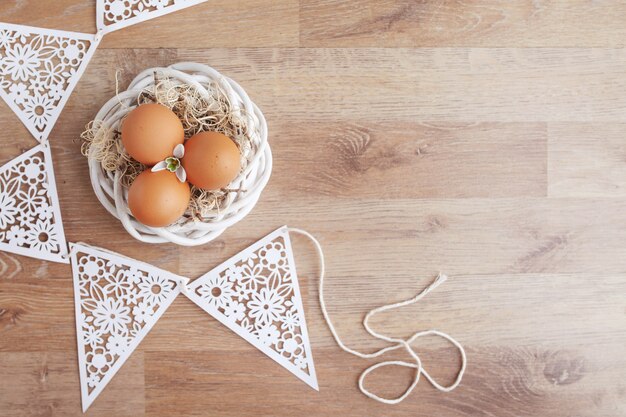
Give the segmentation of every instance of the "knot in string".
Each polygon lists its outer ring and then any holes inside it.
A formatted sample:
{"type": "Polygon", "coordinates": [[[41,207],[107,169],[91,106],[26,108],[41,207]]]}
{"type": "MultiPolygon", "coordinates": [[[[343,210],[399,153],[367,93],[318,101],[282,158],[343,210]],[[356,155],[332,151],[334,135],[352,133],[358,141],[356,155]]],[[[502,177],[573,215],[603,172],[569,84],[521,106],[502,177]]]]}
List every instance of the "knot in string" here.
{"type": "Polygon", "coordinates": [[[375,315],[381,312],[413,304],[417,302],[447,279],[447,275],[441,274],[426,288],[410,299],[376,308],[367,313],[364,319],[363,324],[367,332],[375,338],[391,343],[391,345],[371,353],[363,353],[347,347],[340,339],[331,321],[326,308],[323,292],[323,286],[325,271],[325,266],[322,248],[316,238],[306,231],[299,229],[289,228],[290,231],[304,236],[310,239],[315,245],[320,261],[319,300],[323,316],[335,340],[342,350],[358,357],[368,359],[377,357],[391,351],[404,348],[412,358],[414,362],[398,361],[385,361],[374,364],[363,371],[358,380],[358,385],[361,392],[368,397],[385,404],[395,404],[399,403],[409,396],[418,383],[422,374],[429,381],[432,386],[443,392],[449,392],[455,389],[460,383],[466,368],[467,360],[464,349],[460,343],[447,334],[436,330],[427,330],[414,333],[410,338],[406,339],[393,338],[377,332],[370,327],[369,320],[375,315]],[[411,346],[414,341],[422,336],[437,336],[445,339],[454,345],[458,350],[461,356],[461,365],[453,384],[446,386],[440,385],[424,368],[420,358],[411,346]],[[395,398],[383,398],[369,391],[364,385],[365,378],[374,370],[386,366],[400,366],[415,369],[415,373],[412,382],[402,394],[395,398]]]}

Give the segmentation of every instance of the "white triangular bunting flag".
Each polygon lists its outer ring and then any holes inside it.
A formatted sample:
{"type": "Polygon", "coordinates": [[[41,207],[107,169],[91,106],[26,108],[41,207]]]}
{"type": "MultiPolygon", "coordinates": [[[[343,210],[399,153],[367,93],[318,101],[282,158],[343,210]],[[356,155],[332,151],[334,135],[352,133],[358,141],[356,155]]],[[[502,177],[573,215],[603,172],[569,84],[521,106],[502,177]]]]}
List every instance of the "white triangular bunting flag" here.
{"type": "Polygon", "coordinates": [[[67,251],[51,157],[49,147],[42,145],[38,145],[0,167],[0,250],[50,261],[68,263],[67,251]]]}
{"type": "Polygon", "coordinates": [[[70,253],[74,283],[75,306],[82,407],[84,411],[89,407],[180,292],[187,279],[138,261],[111,252],[81,244],[72,244],[70,253]]]}
{"type": "Polygon", "coordinates": [[[315,389],[318,387],[292,250],[287,227],[285,226],[275,231],[188,285],[185,295],[208,313],[315,389]]]}
{"type": "Polygon", "coordinates": [[[38,141],[44,141],[48,136],[76,84],[80,78],[95,50],[97,42],[95,35],[46,29],[20,25],[0,23],[0,95],[38,141]]]}
{"type": "Polygon", "coordinates": [[[96,6],[97,26],[102,33],[107,33],[116,30],[179,10],[207,1],[205,0],[97,0],[96,6]]]}

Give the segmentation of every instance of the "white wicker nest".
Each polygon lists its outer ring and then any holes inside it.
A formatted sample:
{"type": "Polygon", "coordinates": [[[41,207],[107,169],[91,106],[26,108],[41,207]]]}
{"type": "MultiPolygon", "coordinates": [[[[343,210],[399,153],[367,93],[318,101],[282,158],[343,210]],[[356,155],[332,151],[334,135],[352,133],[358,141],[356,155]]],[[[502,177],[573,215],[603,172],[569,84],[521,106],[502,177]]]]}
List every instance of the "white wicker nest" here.
{"type": "Polygon", "coordinates": [[[165,77],[174,83],[182,83],[194,86],[205,97],[209,95],[206,87],[212,82],[222,88],[229,99],[233,109],[242,109],[242,115],[248,118],[249,127],[254,127],[256,132],[252,139],[252,148],[248,165],[227,188],[235,190],[227,194],[218,211],[202,220],[189,216],[185,216],[171,226],[158,228],[145,226],[134,219],[128,208],[127,199],[127,191],[120,183],[120,172],[106,172],[98,161],[89,157],[89,169],[92,186],[101,204],[114,216],[119,219],[126,230],[135,238],[143,242],[154,243],[172,242],[180,245],[189,246],[201,245],[215,239],[229,227],[241,220],[253,209],[269,179],[272,168],[272,155],[267,140],[267,126],[265,118],[259,109],[249,98],[245,91],[234,81],[208,66],[196,63],[178,63],[165,68],[151,68],[140,73],[131,83],[126,91],[120,93],[107,102],[97,114],[95,121],[101,123],[110,128],[119,130],[121,121],[136,105],[136,99],[141,92],[155,84],[154,74],[165,77]]]}

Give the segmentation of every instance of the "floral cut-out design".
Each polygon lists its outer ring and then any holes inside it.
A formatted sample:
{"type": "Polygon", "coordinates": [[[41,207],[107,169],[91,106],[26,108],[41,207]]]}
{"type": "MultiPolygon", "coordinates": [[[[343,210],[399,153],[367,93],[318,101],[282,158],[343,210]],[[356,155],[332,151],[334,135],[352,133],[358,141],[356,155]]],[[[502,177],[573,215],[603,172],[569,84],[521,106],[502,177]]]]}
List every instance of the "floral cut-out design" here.
{"type": "Polygon", "coordinates": [[[195,281],[190,285],[186,295],[207,312],[314,388],[318,388],[293,256],[287,228],[283,227],[264,238],[195,281]]]}
{"type": "Polygon", "coordinates": [[[97,0],[97,23],[98,29],[108,32],[160,16],[195,5],[207,1],[205,0],[97,0]]]}
{"type": "Polygon", "coordinates": [[[149,331],[179,293],[181,282],[187,282],[184,278],[125,257],[81,244],[72,245],[71,256],[74,280],[76,317],[83,410],[87,409],[149,331]]]}
{"type": "Polygon", "coordinates": [[[50,261],[68,263],[67,254],[67,247],[64,234],[49,148],[38,145],[0,168],[0,249],[6,251],[50,261]]]}
{"type": "Polygon", "coordinates": [[[96,43],[94,35],[37,28],[26,26],[0,23],[0,94],[36,139],[43,141],[47,138],[68,98],[84,70],[96,47],[96,43]]]}

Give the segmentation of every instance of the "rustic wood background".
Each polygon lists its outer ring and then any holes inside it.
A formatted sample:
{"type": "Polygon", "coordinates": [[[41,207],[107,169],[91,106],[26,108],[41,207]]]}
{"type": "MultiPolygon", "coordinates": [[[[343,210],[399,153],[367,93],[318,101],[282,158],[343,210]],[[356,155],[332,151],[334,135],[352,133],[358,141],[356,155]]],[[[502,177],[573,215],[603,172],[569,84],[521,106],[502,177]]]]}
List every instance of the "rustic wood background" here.
{"type": "MultiPolygon", "coordinates": [[[[450,333],[466,346],[470,363],[463,384],[451,394],[440,393],[423,381],[405,402],[396,406],[379,405],[360,394],[355,384],[361,371],[373,362],[352,357],[338,349],[322,319],[317,300],[317,263],[309,242],[295,237],[295,249],[321,392],[314,391],[180,296],[89,410],[88,416],[241,416],[245,415],[394,416],[626,416],[626,5],[620,1],[562,0],[477,1],[343,0],[211,0],[207,3],[107,35],[50,136],[67,238],[108,248],[194,278],[282,224],[305,228],[318,236],[327,252],[329,309],[340,333],[351,347],[369,351],[382,346],[361,328],[361,317],[372,307],[411,296],[442,269],[452,278],[419,304],[380,317],[374,324],[402,337],[420,329],[435,328],[450,333]],[[212,244],[193,249],[135,242],[97,202],[89,184],[87,164],[79,152],[79,134],[101,105],[115,93],[114,73],[120,69],[122,88],[143,68],[186,60],[209,64],[240,82],[267,115],[275,161],[273,176],[255,211],[212,244]]],[[[0,416],[81,416],[70,267],[3,253],[0,257],[0,416]]],[[[0,3],[0,21],[95,33],[94,1],[5,0],[0,3]]],[[[16,117],[0,103],[1,163],[36,144],[16,117]]],[[[433,339],[416,344],[427,369],[443,381],[451,380],[460,361],[452,348],[433,339]]],[[[399,394],[412,377],[408,369],[377,371],[367,385],[383,395],[399,394]]]]}

